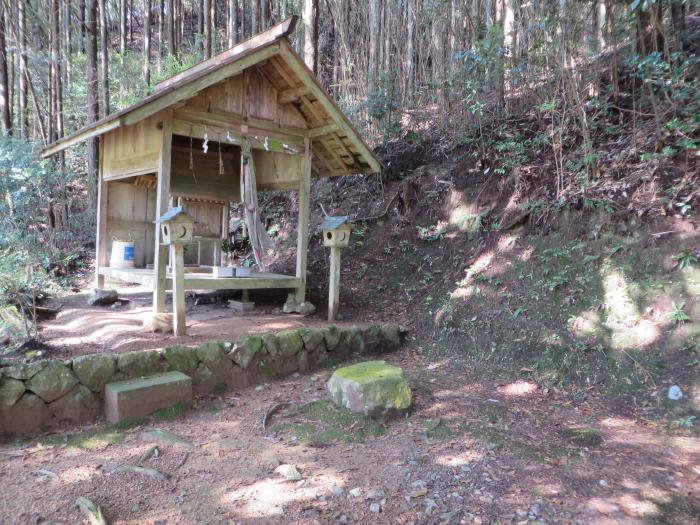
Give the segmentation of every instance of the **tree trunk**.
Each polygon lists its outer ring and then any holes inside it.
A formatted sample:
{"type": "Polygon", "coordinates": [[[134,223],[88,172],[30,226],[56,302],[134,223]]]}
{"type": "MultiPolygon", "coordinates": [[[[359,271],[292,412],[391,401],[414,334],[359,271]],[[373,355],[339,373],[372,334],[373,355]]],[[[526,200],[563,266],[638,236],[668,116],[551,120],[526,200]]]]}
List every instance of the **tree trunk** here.
{"type": "Polygon", "coordinates": [[[249,34],[246,29],[247,18],[246,13],[246,0],[241,0],[241,18],[240,22],[241,26],[241,40],[245,40],[249,34]]]}
{"type": "Polygon", "coordinates": [[[304,46],[304,60],[308,68],[317,76],[318,70],[318,0],[304,0],[304,8],[303,12],[305,41],[304,46]]]}
{"type": "Polygon", "coordinates": [[[101,64],[102,102],[102,117],[107,116],[110,112],[110,100],[109,77],[109,47],[107,21],[106,4],[106,0],[99,0],[100,37],[101,55],[101,64]]]}
{"type": "Polygon", "coordinates": [[[683,51],[687,48],[686,23],[686,3],[681,0],[671,0],[670,4],[671,6],[671,23],[675,41],[675,46],[677,51],[683,51]]]}
{"type": "Polygon", "coordinates": [[[204,0],[203,7],[203,17],[204,33],[203,37],[204,55],[205,59],[211,58],[212,54],[212,31],[211,8],[211,0],[204,0]]]}
{"type": "Polygon", "coordinates": [[[84,54],[86,51],[85,47],[86,33],[86,0],[78,0],[78,10],[79,32],[79,48],[80,52],[84,54]]]}
{"type": "Polygon", "coordinates": [[[0,118],[3,134],[8,135],[12,133],[11,108],[12,102],[9,95],[9,84],[6,41],[5,28],[5,6],[4,2],[0,2],[0,118]]]}
{"type": "Polygon", "coordinates": [[[235,46],[238,42],[238,4],[237,0],[229,0],[229,47],[235,46]]]}
{"type": "Polygon", "coordinates": [[[176,51],[175,44],[174,17],[173,9],[174,5],[174,0],[167,0],[167,5],[166,26],[168,45],[168,51],[170,55],[175,55],[176,51]]]}
{"type": "Polygon", "coordinates": [[[52,103],[51,105],[53,113],[50,117],[54,119],[53,126],[53,136],[50,140],[55,140],[62,137],[63,133],[62,73],[59,21],[60,0],[51,0],[50,18],[51,34],[50,49],[52,77],[52,103]]]}
{"type": "Polygon", "coordinates": [[[151,44],[151,0],[143,0],[144,23],[143,30],[143,73],[146,86],[150,86],[150,66],[151,44]]]}
{"type": "Polygon", "coordinates": [[[26,8],[25,4],[26,0],[19,0],[18,5],[18,42],[20,54],[19,59],[19,81],[18,104],[19,113],[18,119],[20,134],[21,138],[28,138],[27,119],[27,97],[28,93],[27,76],[27,61],[26,48],[27,44],[26,27],[26,8]]]}
{"type": "Polygon", "coordinates": [[[406,62],[406,87],[405,100],[413,100],[415,85],[414,45],[415,2],[416,0],[407,0],[407,11],[406,62]]]}
{"type": "Polygon", "coordinates": [[[378,68],[380,37],[379,32],[379,9],[378,0],[370,0],[369,11],[369,60],[367,78],[367,92],[368,96],[374,95],[376,88],[376,76],[378,68]]]}
{"type": "Polygon", "coordinates": [[[252,25],[251,34],[254,35],[260,32],[260,0],[252,0],[252,11],[251,15],[252,25]]]}
{"type": "Polygon", "coordinates": [[[126,49],[127,19],[127,0],[120,0],[119,7],[119,50],[122,55],[125,53],[126,49]]]}
{"type": "MultiPolygon", "coordinates": [[[[97,0],[86,0],[86,10],[85,23],[86,37],[85,46],[87,57],[87,113],[88,123],[96,122],[99,118],[98,70],[97,49],[97,0]]],[[[94,209],[96,202],[97,192],[99,155],[97,137],[88,139],[87,149],[88,165],[88,179],[90,183],[90,203],[94,209]]]]}

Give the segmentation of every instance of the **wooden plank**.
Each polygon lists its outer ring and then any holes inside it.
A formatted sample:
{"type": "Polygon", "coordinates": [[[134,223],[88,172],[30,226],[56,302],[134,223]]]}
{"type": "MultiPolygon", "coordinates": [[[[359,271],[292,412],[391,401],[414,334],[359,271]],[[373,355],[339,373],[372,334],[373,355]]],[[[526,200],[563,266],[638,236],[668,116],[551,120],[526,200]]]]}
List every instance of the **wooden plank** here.
{"type": "Polygon", "coordinates": [[[300,304],[305,301],[305,293],[307,274],[308,240],[308,236],[310,209],[310,185],[312,160],[311,141],[307,138],[305,141],[305,156],[300,177],[298,205],[299,209],[297,240],[296,269],[296,276],[299,280],[295,295],[296,302],[300,304]]]}
{"type": "Polygon", "coordinates": [[[252,117],[245,118],[241,115],[230,112],[215,110],[208,111],[204,108],[189,105],[180,109],[175,112],[175,117],[203,124],[211,124],[223,126],[234,126],[239,127],[243,125],[248,126],[249,133],[258,134],[271,133],[277,138],[284,140],[302,140],[308,133],[309,129],[293,126],[287,126],[278,124],[273,121],[252,117]]]}
{"type": "Polygon", "coordinates": [[[99,267],[108,265],[107,226],[108,196],[108,184],[105,180],[103,170],[103,163],[102,161],[104,149],[103,141],[100,141],[99,150],[99,168],[98,187],[97,210],[96,240],[95,273],[95,287],[99,289],[104,288],[104,277],[99,274],[99,267]]]}
{"type": "Polygon", "coordinates": [[[40,158],[45,159],[63,150],[90,138],[106,133],[121,126],[124,123],[118,118],[113,120],[99,124],[93,125],[89,131],[85,133],[79,132],[57,141],[43,149],[40,153],[40,158]]]}
{"type": "Polygon", "coordinates": [[[288,89],[278,93],[278,104],[284,104],[294,102],[302,96],[309,95],[311,91],[306,85],[301,87],[288,89]]]}
{"type": "Polygon", "coordinates": [[[347,118],[334,102],[332,98],[328,95],[315,77],[309,70],[287,41],[280,42],[280,56],[295,74],[302,80],[304,84],[310,87],[311,92],[333,121],[355,146],[371,169],[377,172],[381,171],[381,165],[359,134],[347,118]]]}
{"type": "MultiPolygon", "coordinates": [[[[172,126],[172,116],[169,112],[164,118],[162,132],[162,138],[159,161],[157,194],[156,199],[156,216],[154,220],[161,216],[168,210],[171,172],[172,126]]],[[[161,234],[159,225],[155,223],[155,242],[154,257],[155,280],[153,294],[153,313],[160,313],[165,312],[166,268],[168,255],[166,246],[161,245],[161,234]]]]}
{"type": "Polygon", "coordinates": [[[314,139],[318,137],[322,137],[322,136],[338,132],[338,127],[336,123],[309,129],[306,134],[307,137],[314,139]]]}
{"type": "Polygon", "coordinates": [[[242,72],[261,61],[269,58],[278,54],[280,50],[279,44],[272,44],[253,53],[237,61],[214,70],[206,75],[168,92],[164,92],[144,106],[129,112],[124,118],[124,124],[128,125],[139,121],[172,105],[177,102],[195,95],[203,89],[242,72]]]}
{"type": "MultiPolygon", "coordinates": [[[[199,123],[195,123],[181,118],[178,118],[173,121],[173,134],[177,135],[202,139],[206,131],[211,141],[217,134],[227,139],[225,143],[241,146],[245,140],[243,132],[234,130],[229,127],[199,123]]],[[[252,147],[256,149],[281,153],[292,155],[298,155],[303,154],[303,142],[299,141],[273,139],[271,140],[266,140],[267,136],[265,133],[247,135],[252,147]]]]}
{"type": "Polygon", "coordinates": [[[240,56],[251,51],[274,42],[292,33],[299,17],[293,16],[284,21],[225,51],[209,59],[199,63],[171,77],[156,84],[156,91],[160,91],[186,79],[186,78],[213,70],[230,61],[235,60],[240,56]]]}
{"type": "Polygon", "coordinates": [[[335,321],[338,313],[339,305],[340,270],[340,262],[341,248],[337,246],[332,246],[330,252],[330,265],[329,290],[328,321],[332,322],[335,321]]]}
{"type": "Polygon", "coordinates": [[[172,279],[173,311],[173,331],[175,336],[180,336],[185,335],[186,329],[185,295],[184,270],[184,246],[181,244],[176,244],[172,246],[171,257],[174,269],[174,275],[172,279]]]}
{"type": "Polygon", "coordinates": [[[129,156],[119,159],[112,160],[109,165],[110,171],[106,180],[113,180],[152,173],[158,169],[159,152],[154,151],[134,156],[129,156]]]}

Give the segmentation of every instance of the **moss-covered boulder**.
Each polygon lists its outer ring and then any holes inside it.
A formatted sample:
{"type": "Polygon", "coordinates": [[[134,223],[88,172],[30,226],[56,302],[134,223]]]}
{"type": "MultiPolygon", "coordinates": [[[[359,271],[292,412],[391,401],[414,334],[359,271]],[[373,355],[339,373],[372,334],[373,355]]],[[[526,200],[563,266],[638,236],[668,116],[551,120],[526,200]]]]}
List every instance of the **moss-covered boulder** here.
{"type": "Polygon", "coordinates": [[[244,369],[247,368],[259,352],[263,351],[263,339],[259,336],[248,336],[242,338],[234,343],[233,348],[229,354],[229,357],[239,366],[244,369]]]}
{"type": "Polygon", "coordinates": [[[325,349],[325,343],[323,334],[321,331],[304,328],[299,330],[299,332],[303,342],[305,350],[310,353],[320,351],[325,349]]]}
{"type": "Polygon", "coordinates": [[[340,343],[341,339],[341,333],[340,329],[336,326],[329,326],[324,328],[323,328],[321,332],[324,338],[325,345],[328,352],[331,352],[337,348],[340,343]]]}
{"type": "Polygon", "coordinates": [[[162,372],[161,356],[159,352],[155,351],[133,351],[117,355],[117,369],[127,378],[132,378],[146,376],[156,374],[162,372]]]}
{"type": "Polygon", "coordinates": [[[101,392],[106,384],[112,380],[116,371],[116,359],[114,355],[108,354],[92,354],[78,357],[72,360],[72,364],[73,370],[80,382],[91,390],[97,392],[101,392]]]}
{"type": "Polygon", "coordinates": [[[14,405],[21,396],[22,396],[26,389],[24,384],[22,381],[10,378],[2,378],[0,381],[0,406],[4,406],[8,407],[14,405]]]}
{"type": "Polygon", "coordinates": [[[405,329],[396,324],[386,324],[381,326],[383,352],[391,352],[399,349],[405,334],[405,329]]]}
{"type": "Polygon", "coordinates": [[[212,371],[215,371],[224,366],[228,360],[225,349],[227,347],[232,347],[232,343],[212,342],[205,342],[196,349],[196,354],[199,360],[212,371]]]}
{"type": "Polygon", "coordinates": [[[368,355],[376,354],[382,352],[383,348],[382,341],[383,338],[382,329],[379,325],[371,325],[361,330],[364,349],[364,352],[368,355]]]}
{"type": "Polygon", "coordinates": [[[199,361],[196,350],[188,347],[177,346],[165,348],[163,355],[168,365],[169,369],[183,372],[191,372],[197,368],[199,361]]]}
{"type": "Polygon", "coordinates": [[[368,361],[337,369],[327,384],[332,399],[337,405],[346,407],[352,411],[375,417],[383,417],[402,414],[408,411],[411,406],[411,391],[401,368],[390,365],[383,361],[368,361]]]}
{"type": "Polygon", "coordinates": [[[278,356],[280,352],[279,344],[276,337],[274,333],[265,333],[261,337],[263,344],[264,350],[268,355],[274,358],[278,356]]]}
{"type": "Polygon", "coordinates": [[[278,342],[280,355],[283,357],[290,357],[294,356],[303,349],[303,341],[299,332],[299,330],[286,330],[277,333],[276,337],[278,342]]]}
{"type": "Polygon", "coordinates": [[[49,403],[48,408],[56,423],[62,423],[66,422],[77,423],[90,420],[98,416],[101,410],[101,404],[96,395],[86,386],[78,384],[69,392],[55,401],[49,403]]]}
{"type": "Polygon", "coordinates": [[[44,368],[25,383],[26,388],[38,396],[47,403],[55,400],[67,393],[78,383],[78,379],[72,371],[64,365],[58,362],[49,362],[44,368]]]}
{"type": "Polygon", "coordinates": [[[339,341],[333,352],[338,359],[346,359],[355,354],[365,354],[365,349],[362,330],[354,325],[353,327],[341,329],[339,341]]]}
{"type": "Polygon", "coordinates": [[[19,380],[27,380],[31,378],[46,367],[49,362],[48,360],[42,360],[38,361],[35,361],[31,363],[11,366],[9,367],[3,368],[3,376],[6,377],[19,380]]]}

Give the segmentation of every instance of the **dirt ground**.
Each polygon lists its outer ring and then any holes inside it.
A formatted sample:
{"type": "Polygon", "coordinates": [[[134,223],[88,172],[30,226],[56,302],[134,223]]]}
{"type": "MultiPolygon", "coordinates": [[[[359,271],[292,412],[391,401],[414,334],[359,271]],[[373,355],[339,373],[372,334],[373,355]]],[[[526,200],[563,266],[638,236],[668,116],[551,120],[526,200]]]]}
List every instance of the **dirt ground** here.
{"type": "MultiPolygon", "coordinates": [[[[152,293],[147,287],[110,283],[107,287],[117,289],[122,300],[112,307],[98,306],[88,306],[89,288],[53,299],[52,304],[61,308],[55,318],[43,320],[40,324],[41,357],[62,358],[90,353],[107,352],[118,353],[136,350],[152,349],[176,345],[187,345],[206,340],[234,340],[242,335],[295,328],[303,326],[316,327],[325,324],[325,311],[317,311],[315,315],[308,317],[280,313],[284,297],[276,298],[263,297],[253,311],[241,313],[226,307],[225,303],[195,305],[193,296],[188,291],[187,306],[187,335],[182,337],[145,332],[142,328],[143,317],[151,311],[152,293]]],[[[166,307],[171,310],[171,298],[168,293],[166,307]]],[[[339,327],[349,323],[338,322],[339,327]]]]}
{"type": "Polygon", "coordinates": [[[6,444],[0,448],[0,523],[80,523],[83,518],[73,503],[81,495],[100,505],[110,524],[201,524],[470,523],[687,524],[700,522],[700,440],[683,430],[670,429],[644,417],[644,411],[616,414],[592,391],[583,399],[555,389],[541,389],[523,377],[505,385],[473,380],[467,362],[455,357],[429,365],[413,346],[386,357],[388,361],[403,366],[413,390],[414,408],[411,416],[386,423],[382,432],[360,432],[367,423],[357,419],[336,434],[325,434],[325,439],[309,437],[320,422],[314,413],[298,408],[326,397],[325,384],[332,371],[325,370],[217,397],[201,397],[193,410],[136,423],[132,428],[116,428],[100,423],[18,444],[6,444]],[[154,443],[143,441],[143,433],[158,428],[185,439],[186,444],[157,443],[158,452],[139,462],[154,443]],[[140,464],[167,476],[160,480],[141,473],[115,472],[116,467],[140,464]],[[302,479],[289,481],[274,471],[279,464],[296,465],[302,479]],[[284,402],[270,417],[264,433],[261,423],[272,407],[284,402]]]}

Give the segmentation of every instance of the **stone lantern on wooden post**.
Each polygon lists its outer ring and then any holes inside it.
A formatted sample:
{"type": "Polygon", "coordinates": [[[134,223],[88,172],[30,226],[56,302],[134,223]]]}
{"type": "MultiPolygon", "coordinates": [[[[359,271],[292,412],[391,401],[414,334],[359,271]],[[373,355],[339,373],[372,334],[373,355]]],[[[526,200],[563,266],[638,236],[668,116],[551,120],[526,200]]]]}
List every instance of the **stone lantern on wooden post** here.
{"type": "Polygon", "coordinates": [[[184,244],[193,240],[194,218],[187,214],[182,207],[176,207],[167,212],[154,222],[160,225],[162,244],[170,246],[172,270],[173,318],[173,331],[176,336],[185,335],[186,330],[185,311],[184,276],[184,244]]]}
{"type": "Polygon", "coordinates": [[[330,266],[328,320],[333,322],[337,316],[339,304],[340,268],[340,256],[341,248],[348,247],[352,228],[349,222],[349,216],[327,216],[319,228],[322,232],[323,242],[324,246],[330,247],[330,266]]]}

